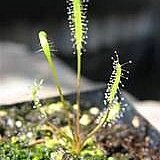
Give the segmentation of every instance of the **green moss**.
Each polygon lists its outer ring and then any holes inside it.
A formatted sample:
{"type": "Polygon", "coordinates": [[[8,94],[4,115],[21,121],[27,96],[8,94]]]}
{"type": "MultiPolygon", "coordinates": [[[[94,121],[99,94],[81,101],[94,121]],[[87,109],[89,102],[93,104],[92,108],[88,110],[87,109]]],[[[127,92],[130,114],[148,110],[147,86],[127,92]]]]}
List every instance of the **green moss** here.
{"type": "Polygon", "coordinates": [[[7,142],[5,143],[1,143],[0,146],[0,159],[3,160],[50,160],[50,155],[52,151],[51,149],[47,148],[46,147],[41,145],[42,146],[37,146],[30,148],[25,148],[21,145],[18,143],[13,143],[7,142]]]}

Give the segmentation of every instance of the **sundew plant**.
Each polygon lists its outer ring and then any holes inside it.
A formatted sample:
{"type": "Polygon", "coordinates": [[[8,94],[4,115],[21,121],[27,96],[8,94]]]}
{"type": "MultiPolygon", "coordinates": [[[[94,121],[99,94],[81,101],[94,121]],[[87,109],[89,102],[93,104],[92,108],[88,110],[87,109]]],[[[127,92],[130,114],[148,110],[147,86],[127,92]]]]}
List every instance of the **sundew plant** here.
{"type": "MultiPolygon", "coordinates": [[[[44,31],[39,31],[39,37],[41,48],[48,63],[51,69],[53,76],[60,98],[63,110],[67,119],[67,130],[64,129],[64,127],[60,127],[55,124],[49,122],[47,115],[39,104],[39,100],[36,105],[39,110],[46,116],[44,116],[47,121],[47,125],[51,127],[54,133],[57,137],[53,140],[57,139],[56,143],[59,147],[57,153],[62,153],[54,159],[60,160],[66,152],[69,155],[71,160],[74,157],[80,157],[85,155],[83,154],[92,155],[98,155],[103,157],[104,155],[103,151],[96,145],[94,137],[99,130],[103,127],[107,125],[112,125],[120,116],[123,112],[126,106],[123,106],[121,102],[122,101],[119,97],[121,82],[122,78],[128,79],[125,75],[129,73],[122,67],[126,64],[120,64],[118,53],[115,51],[112,58],[113,62],[113,70],[108,83],[107,84],[107,88],[105,93],[104,100],[105,107],[101,113],[97,117],[96,122],[94,127],[88,127],[89,129],[85,132],[80,122],[81,116],[80,96],[81,76],[81,59],[83,55],[86,51],[85,47],[86,43],[88,26],[87,15],[88,0],[67,0],[67,7],[69,27],[71,32],[71,40],[73,43],[73,52],[77,57],[77,68],[76,91],[76,97],[74,106],[71,105],[65,100],[61,86],[57,75],[56,68],[52,54],[54,51],[49,41],[47,33],[44,31]]],[[[34,100],[36,96],[36,90],[34,91],[34,100]]],[[[132,63],[130,61],[126,63],[132,63]]]]}

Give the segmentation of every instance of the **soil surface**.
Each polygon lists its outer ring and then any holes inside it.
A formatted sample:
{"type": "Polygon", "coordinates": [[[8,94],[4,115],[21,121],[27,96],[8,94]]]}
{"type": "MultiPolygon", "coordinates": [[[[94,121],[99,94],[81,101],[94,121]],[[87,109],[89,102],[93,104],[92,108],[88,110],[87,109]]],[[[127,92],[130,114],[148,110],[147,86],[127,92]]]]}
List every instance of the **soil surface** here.
{"type": "Polygon", "coordinates": [[[140,128],[129,127],[125,125],[116,125],[113,127],[109,129],[105,130],[97,137],[100,142],[100,143],[106,151],[107,156],[111,156],[115,155],[119,160],[125,160],[126,158],[124,157],[128,157],[129,160],[160,160],[160,144],[155,146],[154,145],[152,141],[147,132],[147,130],[148,126],[146,122],[142,121],[140,122],[144,124],[139,127],[140,128]]]}
{"type": "MultiPolygon", "coordinates": [[[[149,129],[150,125],[143,118],[136,115],[132,120],[131,125],[127,125],[121,122],[115,124],[110,127],[109,126],[102,129],[97,135],[97,140],[104,149],[107,157],[114,157],[118,160],[160,160],[160,144],[158,138],[156,144],[154,140],[153,142],[152,136],[150,137],[149,129]]],[[[39,116],[39,114],[35,110],[30,107],[24,106],[22,107],[14,107],[6,109],[1,108],[0,113],[0,140],[5,139],[9,137],[10,138],[14,136],[21,136],[26,135],[30,139],[35,139],[35,127],[43,124],[43,118],[39,116]]],[[[52,122],[59,123],[63,123],[53,116],[52,122]]],[[[64,114],[58,116],[63,119],[64,114]]],[[[56,108],[55,107],[48,109],[51,113],[53,111],[49,109],[56,108]]]]}

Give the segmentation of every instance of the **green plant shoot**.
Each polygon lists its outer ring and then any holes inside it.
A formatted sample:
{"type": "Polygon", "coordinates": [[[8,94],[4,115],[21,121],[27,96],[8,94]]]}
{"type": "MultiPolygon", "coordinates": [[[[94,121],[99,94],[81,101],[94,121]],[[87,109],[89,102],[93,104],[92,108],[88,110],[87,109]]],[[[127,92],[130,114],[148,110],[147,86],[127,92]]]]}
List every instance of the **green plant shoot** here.
{"type": "MultiPolygon", "coordinates": [[[[100,128],[106,124],[114,122],[118,118],[121,113],[123,107],[120,102],[117,101],[116,96],[118,94],[119,86],[121,82],[121,77],[125,78],[122,74],[123,68],[122,70],[123,63],[122,66],[119,62],[119,58],[117,52],[115,52],[116,58],[117,59],[111,58],[114,60],[113,63],[113,71],[110,77],[109,83],[106,85],[108,86],[106,91],[105,96],[104,104],[107,105],[108,108],[103,111],[101,116],[98,119],[98,125],[89,133],[85,139],[84,138],[83,144],[85,143],[87,139],[94,135],[100,128]]],[[[131,63],[131,61],[127,62],[130,63],[131,63]]]]}
{"type": "Polygon", "coordinates": [[[51,68],[55,83],[60,96],[60,98],[63,104],[64,102],[65,104],[64,99],[64,98],[62,90],[60,86],[60,85],[57,74],[56,69],[54,62],[52,58],[51,52],[51,48],[47,38],[47,33],[44,31],[40,31],[39,34],[40,46],[41,44],[42,49],[46,59],[47,60],[49,65],[51,68]]]}
{"type": "Polygon", "coordinates": [[[77,82],[76,86],[77,94],[76,101],[77,105],[76,124],[76,136],[75,134],[77,152],[79,152],[81,143],[80,130],[80,121],[79,123],[80,117],[80,88],[81,70],[81,57],[83,48],[83,44],[87,43],[85,42],[87,30],[86,11],[87,5],[86,1],[78,0],[67,0],[68,4],[68,10],[69,18],[68,18],[70,25],[71,33],[73,37],[72,39],[74,48],[74,53],[78,54],[77,55],[77,82]]]}
{"type": "Polygon", "coordinates": [[[72,41],[74,42],[75,53],[76,51],[78,55],[80,55],[82,54],[83,46],[86,42],[87,27],[86,12],[87,7],[87,3],[86,1],[78,0],[68,0],[68,12],[69,18],[68,18],[70,25],[71,33],[73,37],[72,41]]]}
{"type": "MultiPolygon", "coordinates": [[[[87,0],[81,1],[83,0],[67,0],[68,4],[68,10],[69,18],[68,18],[70,26],[72,38],[73,43],[74,51],[77,55],[77,86],[76,84],[77,91],[76,104],[77,106],[75,120],[75,125],[73,128],[70,124],[70,128],[72,132],[72,136],[71,141],[70,139],[72,145],[71,149],[74,154],[79,155],[85,146],[86,142],[90,138],[98,132],[100,128],[109,123],[111,123],[117,120],[120,115],[122,111],[122,106],[121,102],[118,98],[117,100],[117,95],[119,90],[119,86],[121,82],[121,78],[124,78],[122,71],[123,71],[122,66],[124,66],[119,63],[119,58],[117,52],[115,52],[115,60],[113,57],[113,71],[110,77],[109,83],[107,85],[104,102],[107,106],[99,117],[98,119],[99,121],[97,125],[87,134],[82,134],[81,130],[80,119],[81,115],[80,104],[80,90],[81,68],[81,58],[84,48],[84,44],[86,43],[87,25],[86,15],[87,7],[87,0]]],[[[47,38],[47,33],[43,31],[40,31],[39,34],[40,43],[46,59],[47,59],[48,63],[51,68],[54,79],[61,98],[61,100],[64,104],[65,106],[65,103],[60,85],[58,79],[54,62],[51,55],[51,48],[47,38]]],[[[53,129],[58,130],[60,129],[55,128],[55,127],[54,125],[53,129]]],[[[66,135],[65,134],[66,133],[60,132],[63,133],[62,135],[66,135]]],[[[68,118],[69,120],[69,115],[68,118]]]]}
{"type": "Polygon", "coordinates": [[[114,100],[116,95],[119,88],[119,86],[122,74],[122,67],[120,63],[119,62],[119,58],[117,52],[115,52],[116,58],[113,63],[113,69],[114,69],[112,73],[109,81],[107,90],[106,91],[106,98],[105,96],[107,103],[111,104],[114,100]]]}

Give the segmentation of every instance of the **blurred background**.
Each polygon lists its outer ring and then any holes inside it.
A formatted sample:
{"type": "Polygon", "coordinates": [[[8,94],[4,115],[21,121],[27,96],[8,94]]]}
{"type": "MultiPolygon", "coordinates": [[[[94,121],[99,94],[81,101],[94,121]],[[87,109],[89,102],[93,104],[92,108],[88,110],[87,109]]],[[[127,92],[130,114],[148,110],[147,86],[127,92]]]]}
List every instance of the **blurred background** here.
{"type": "MultiPolygon", "coordinates": [[[[126,69],[130,71],[129,80],[123,82],[125,85],[125,90],[140,100],[160,100],[160,30],[160,0],[154,0],[90,0],[88,11],[89,26],[87,51],[83,56],[83,74],[85,83],[82,88],[86,89],[89,85],[93,87],[96,83],[97,86],[108,82],[109,76],[112,70],[112,65],[111,56],[115,50],[119,51],[121,64],[122,63],[132,60],[133,64],[126,66],[126,69]]],[[[74,86],[70,83],[74,81],[74,72],[76,68],[75,57],[72,53],[72,45],[70,41],[70,33],[67,20],[66,4],[64,0],[17,1],[19,0],[12,1],[6,0],[0,4],[0,84],[1,100],[7,97],[20,95],[33,81],[36,78],[44,78],[48,86],[48,90],[53,91],[49,88],[52,83],[50,72],[42,56],[37,52],[40,48],[37,35],[40,30],[44,30],[48,32],[49,37],[55,44],[58,51],[55,55],[57,62],[56,61],[60,78],[64,83],[66,89],[72,88],[74,86]],[[60,73],[65,68],[67,72],[63,71],[60,73]],[[13,88],[14,92],[11,91],[13,88]]]]}

